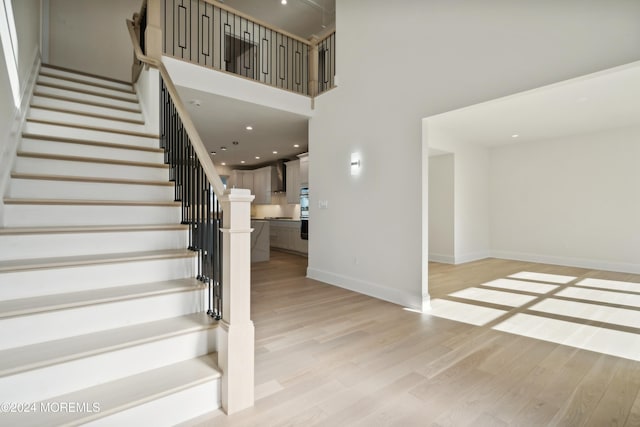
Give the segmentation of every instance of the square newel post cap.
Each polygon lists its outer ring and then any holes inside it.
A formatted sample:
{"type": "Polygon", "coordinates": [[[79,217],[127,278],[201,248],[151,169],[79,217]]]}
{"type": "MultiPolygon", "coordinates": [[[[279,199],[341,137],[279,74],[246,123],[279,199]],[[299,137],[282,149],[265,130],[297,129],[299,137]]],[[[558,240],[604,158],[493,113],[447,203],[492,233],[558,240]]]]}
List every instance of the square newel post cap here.
{"type": "Polygon", "coordinates": [[[251,202],[254,200],[255,196],[251,194],[250,189],[232,188],[230,189],[226,189],[223,196],[220,199],[221,202],[229,201],[230,202],[251,202]]]}

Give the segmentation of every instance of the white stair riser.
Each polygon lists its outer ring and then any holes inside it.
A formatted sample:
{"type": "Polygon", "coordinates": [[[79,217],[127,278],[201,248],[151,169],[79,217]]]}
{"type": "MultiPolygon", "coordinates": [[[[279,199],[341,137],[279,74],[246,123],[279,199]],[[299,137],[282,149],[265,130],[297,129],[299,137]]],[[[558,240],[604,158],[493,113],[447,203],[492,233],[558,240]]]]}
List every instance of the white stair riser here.
{"type": "Polygon", "coordinates": [[[94,206],[80,205],[20,205],[10,204],[5,206],[5,227],[53,226],[116,225],[160,224],[177,223],[181,221],[179,207],[157,206],[112,206],[98,205],[94,206]]]}
{"type": "Polygon", "coordinates": [[[50,311],[41,313],[0,319],[0,334],[3,338],[0,342],[0,349],[12,348],[85,334],[184,315],[203,311],[205,306],[205,297],[204,290],[195,290],[125,300],[88,306],[50,311]]]}
{"type": "Polygon", "coordinates": [[[100,183],[31,179],[12,179],[8,196],[12,198],[38,198],[73,199],[116,200],[145,201],[161,200],[172,201],[174,197],[174,188],[170,186],[100,183]]]}
{"type": "Polygon", "coordinates": [[[37,84],[51,84],[71,89],[75,89],[85,91],[96,92],[105,95],[120,97],[130,99],[134,101],[138,101],[136,95],[129,87],[126,92],[115,89],[101,87],[103,83],[97,83],[101,86],[97,86],[90,83],[83,83],[47,76],[39,76],[37,80],[37,84]]]}
{"type": "Polygon", "coordinates": [[[110,97],[104,96],[87,94],[80,92],[69,90],[61,89],[38,85],[36,85],[35,92],[36,94],[52,95],[78,101],[82,101],[99,104],[102,106],[107,106],[139,110],[139,106],[137,103],[119,99],[115,99],[110,97]]]}
{"type": "Polygon", "coordinates": [[[26,122],[23,128],[23,133],[71,139],[80,140],[85,140],[138,146],[152,148],[158,148],[159,144],[158,139],[154,137],[138,136],[108,132],[75,128],[70,127],[46,124],[30,122],[26,122]]]}
{"type": "Polygon", "coordinates": [[[70,113],[40,109],[36,107],[32,107],[27,117],[31,119],[45,120],[87,126],[100,127],[133,132],[145,132],[147,128],[142,124],[136,124],[115,120],[105,119],[70,113]]]}
{"type": "Polygon", "coordinates": [[[136,406],[82,425],[94,427],[133,426],[153,425],[157,427],[174,426],[178,424],[220,408],[221,397],[220,390],[220,379],[214,379],[195,386],[187,388],[141,405],[136,406]]]}
{"type": "Polygon", "coordinates": [[[59,141],[54,141],[43,139],[22,138],[20,151],[62,155],[80,156],[116,160],[122,160],[163,164],[165,155],[161,152],[144,151],[133,149],[104,147],[87,144],[82,144],[59,141]]]}
{"type": "Polygon", "coordinates": [[[81,74],[69,71],[60,70],[43,66],[41,69],[41,73],[44,73],[57,76],[73,78],[73,79],[85,81],[91,83],[95,83],[109,86],[117,88],[127,89],[131,89],[132,85],[113,81],[96,77],[88,76],[81,74]]]}
{"type": "Polygon", "coordinates": [[[61,160],[55,160],[31,157],[17,156],[14,168],[14,172],[23,173],[53,175],[64,175],[80,177],[116,178],[121,179],[134,179],[156,181],[168,181],[169,173],[167,168],[101,163],[61,160]]]}
{"type": "Polygon", "coordinates": [[[130,347],[104,353],[0,378],[0,401],[35,402],[121,378],[204,355],[216,351],[216,332],[214,328],[179,335],[130,347]]]}
{"type": "Polygon", "coordinates": [[[195,277],[195,257],[182,257],[180,258],[169,258],[68,267],[20,271],[0,273],[0,287],[2,291],[2,300],[7,300],[82,291],[87,290],[87,281],[91,282],[91,289],[109,288],[149,282],[195,277]]]}
{"type": "Polygon", "coordinates": [[[39,106],[64,109],[75,111],[82,111],[87,113],[98,114],[116,118],[119,118],[142,121],[143,117],[141,113],[128,112],[117,109],[113,109],[109,108],[90,105],[84,103],[80,103],[55,99],[41,96],[33,96],[31,104],[33,106],[39,106]]]}
{"type": "Polygon", "coordinates": [[[59,257],[121,253],[144,251],[185,249],[188,245],[188,232],[184,230],[158,230],[156,231],[138,231],[87,233],[7,235],[0,235],[0,260],[59,257]]]}

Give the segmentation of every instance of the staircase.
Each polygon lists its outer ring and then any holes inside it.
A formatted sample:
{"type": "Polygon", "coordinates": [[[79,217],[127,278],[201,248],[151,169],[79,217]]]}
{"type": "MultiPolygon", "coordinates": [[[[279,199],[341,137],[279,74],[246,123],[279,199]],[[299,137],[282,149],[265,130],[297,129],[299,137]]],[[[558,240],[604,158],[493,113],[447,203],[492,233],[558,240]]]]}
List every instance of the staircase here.
{"type": "Polygon", "coordinates": [[[2,408],[1,425],[75,425],[89,423],[100,425],[173,425],[220,407],[220,373],[216,364],[216,323],[204,314],[205,295],[202,283],[194,279],[195,256],[188,248],[188,229],[180,223],[180,204],[173,201],[173,185],[168,181],[169,171],[158,148],[158,136],[147,132],[133,85],[50,66],[42,65],[5,199],[5,227],[0,229],[0,402],[13,404],[2,408]]]}

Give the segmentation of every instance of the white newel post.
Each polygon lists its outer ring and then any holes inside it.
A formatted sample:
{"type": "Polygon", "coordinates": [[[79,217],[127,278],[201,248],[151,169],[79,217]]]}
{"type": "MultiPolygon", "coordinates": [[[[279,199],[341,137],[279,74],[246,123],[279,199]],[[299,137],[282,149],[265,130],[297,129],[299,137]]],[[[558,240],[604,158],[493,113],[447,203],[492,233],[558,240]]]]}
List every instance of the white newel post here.
{"type": "Polygon", "coordinates": [[[220,200],[223,213],[223,285],[222,289],[223,309],[221,325],[218,329],[219,366],[223,372],[221,390],[222,407],[228,415],[254,405],[254,325],[250,318],[250,272],[251,266],[250,257],[251,235],[250,221],[251,203],[255,197],[246,189],[228,189],[220,200]]]}

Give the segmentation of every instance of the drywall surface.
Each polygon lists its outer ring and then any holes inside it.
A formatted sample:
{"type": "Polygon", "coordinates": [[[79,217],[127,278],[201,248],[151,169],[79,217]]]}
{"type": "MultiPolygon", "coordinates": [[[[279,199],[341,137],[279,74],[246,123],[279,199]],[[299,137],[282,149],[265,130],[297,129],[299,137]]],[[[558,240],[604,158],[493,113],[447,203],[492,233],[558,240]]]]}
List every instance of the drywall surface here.
{"type": "Polygon", "coordinates": [[[133,49],[126,25],[126,19],[131,19],[134,13],[139,11],[142,0],[51,0],[49,12],[50,17],[49,30],[49,59],[52,64],[131,82],[131,68],[133,60],[133,49]]]}
{"type": "MultiPolygon", "coordinates": [[[[26,113],[32,90],[34,74],[37,70],[40,48],[40,0],[35,0],[12,1],[13,17],[17,36],[11,48],[12,52],[5,52],[0,43],[0,195],[5,193],[19,141],[20,127],[26,113]],[[9,62],[17,74],[16,98],[12,89],[5,55],[13,55],[14,59],[9,62]]],[[[0,227],[3,223],[3,205],[0,201],[0,227]]]]}
{"type": "Polygon", "coordinates": [[[420,308],[423,297],[428,254],[423,252],[423,227],[428,227],[428,212],[423,212],[422,199],[428,193],[422,182],[422,118],[454,109],[634,61],[640,57],[640,22],[640,2],[624,0],[581,0],[521,2],[506,0],[466,1],[462,0],[389,2],[380,0],[337,0],[337,87],[317,98],[309,129],[310,175],[309,276],[397,303],[420,308]],[[355,152],[360,153],[362,164],[360,176],[351,176],[349,170],[350,156],[355,152]]]}
{"type": "Polygon", "coordinates": [[[497,257],[535,261],[602,269],[640,273],[640,169],[637,164],[640,157],[640,127],[635,127],[491,149],[491,220],[492,254],[497,257]]]}
{"type": "Polygon", "coordinates": [[[454,237],[454,154],[448,154],[429,157],[428,205],[429,223],[429,233],[428,237],[429,245],[429,260],[439,262],[455,264],[454,237]]]}

